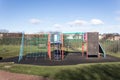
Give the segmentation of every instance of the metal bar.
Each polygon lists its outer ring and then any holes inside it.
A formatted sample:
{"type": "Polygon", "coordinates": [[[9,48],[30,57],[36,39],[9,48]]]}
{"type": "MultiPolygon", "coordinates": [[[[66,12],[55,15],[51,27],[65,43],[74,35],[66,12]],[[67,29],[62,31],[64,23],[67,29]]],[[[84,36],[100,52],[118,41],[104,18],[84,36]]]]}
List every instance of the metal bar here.
{"type": "Polygon", "coordinates": [[[69,32],[67,33],[68,32],[62,34],[84,34],[86,32],[69,32]]]}
{"type": "Polygon", "coordinates": [[[64,54],[63,49],[64,51],[63,47],[63,43],[64,45],[63,40],[63,34],[61,34],[61,38],[62,48],[62,61],[64,58],[64,54]]]}
{"type": "Polygon", "coordinates": [[[23,57],[24,45],[24,33],[22,33],[22,37],[20,49],[18,62],[20,62],[21,61],[23,57]]]}
{"type": "Polygon", "coordinates": [[[86,36],[86,47],[87,45],[86,50],[86,57],[88,60],[88,40],[87,36],[88,38],[87,32],[85,36],[86,36]]]}
{"type": "Polygon", "coordinates": [[[82,58],[84,55],[84,43],[82,41],[82,58]]]}
{"type": "Polygon", "coordinates": [[[99,42],[99,44],[103,52],[104,59],[105,57],[106,59],[106,54],[104,49],[103,48],[99,42]]]}
{"type": "Polygon", "coordinates": [[[51,47],[50,38],[50,34],[48,34],[48,56],[51,61],[51,47]]]}

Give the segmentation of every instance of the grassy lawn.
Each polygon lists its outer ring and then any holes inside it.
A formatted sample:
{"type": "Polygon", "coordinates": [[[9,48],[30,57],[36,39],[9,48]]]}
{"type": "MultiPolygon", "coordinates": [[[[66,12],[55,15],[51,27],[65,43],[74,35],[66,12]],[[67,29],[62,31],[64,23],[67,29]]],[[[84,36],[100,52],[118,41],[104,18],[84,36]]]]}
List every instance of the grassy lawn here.
{"type": "MultiPolygon", "coordinates": [[[[0,45],[0,57],[7,58],[18,56],[19,56],[20,46],[20,44],[17,45],[13,44],[14,45],[10,44],[8,45],[0,45]]],[[[120,57],[119,44],[120,42],[118,41],[117,40],[117,44],[116,41],[104,41],[106,42],[101,42],[102,46],[105,51],[105,53],[116,57],[120,57]],[[117,47],[116,48],[116,43],[117,45],[118,43],[117,47]],[[116,51],[118,52],[113,52],[116,51]]],[[[44,47],[40,47],[40,45],[28,45],[26,46],[25,44],[24,49],[24,54],[22,55],[26,55],[28,53],[32,53],[43,52],[47,52],[47,45],[44,47]]],[[[79,42],[75,40],[69,40],[69,42],[65,42],[69,44],[69,49],[68,47],[64,47],[64,50],[73,51],[77,50],[82,51],[81,49],[82,41],[79,41],[79,42]]],[[[85,46],[84,48],[86,48],[86,43],[85,46]]],[[[52,50],[53,46],[51,49],[52,52],[53,48],[52,50]]],[[[14,43],[14,41],[11,42],[14,43]]]]}
{"type": "Polygon", "coordinates": [[[120,52],[116,53],[109,53],[109,55],[120,58],[120,52]]]}
{"type": "Polygon", "coordinates": [[[18,64],[8,63],[0,63],[0,69],[3,70],[9,71],[12,72],[19,73],[30,74],[37,75],[50,78],[50,79],[59,80],[119,80],[120,78],[120,62],[111,62],[113,63],[109,62],[111,63],[100,63],[84,64],[75,65],[63,66],[43,66],[27,65],[18,64]]]}
{"type": "MultiPolygon", "coordinates": [[[[120,78],[120,62],[111,62],[113,63],[109,62],[111,63],[100,63],[84,64],[75,65],[63,66],[43,66],[27,65],[20,64],[6,63],[0,63],[0,70],[4,70],[17,73],[30,74],[37,75],[45,77],[49,77],[50,79],[59,80],[119,80],[120,78]]],[[[0,45],[0,57],[6,58],[18,56],[19,54],[20,46],[16,45],[0,45]]],[[[24,49],[24,56],[26,53],[33,52],[39,52],[41,50],[43,52],[44,52],[48,49],[39,49],[39,47],[37,46],[25,46],[24,49]]],[[[107,51],[106,53],[113,56],[118,57],[120,57],[120,53],[119,52],[117,53],[111,53],[107,51]]],[[[105,45],[103,48],[108,46],[105,45]]],[[[107,50],[106,48],[105,52],[107,50]]]]}
{"type": "MultiPolygon", "coordinates": [[[[0,57],[7,58],[19,56],[20,46],[21,45],[0,45],[0,57]]],[[[42,49],[44,48],[40,48],[37,46],[26,46],[24,47],[24,51],[23,55],[27,55],[25,54],[30,53],[35,52],[33,53],[38,52],[46,52],[47,50],[47,48],[42,49]]]]}
{"type": "Polygon", "coordinates": [[[120,40],[118,41],[112,41],[106,40],[108,41],[100,42],[102,46],[105,51],[105,53],[115,57],[119,57],[120,59],[120,40]]]}
{"type": "Polygon", "coordinates": [[[6,58],[18,56],[19,54],[20,46],[16,45],[0,45],[0,57],[6,58]]]}

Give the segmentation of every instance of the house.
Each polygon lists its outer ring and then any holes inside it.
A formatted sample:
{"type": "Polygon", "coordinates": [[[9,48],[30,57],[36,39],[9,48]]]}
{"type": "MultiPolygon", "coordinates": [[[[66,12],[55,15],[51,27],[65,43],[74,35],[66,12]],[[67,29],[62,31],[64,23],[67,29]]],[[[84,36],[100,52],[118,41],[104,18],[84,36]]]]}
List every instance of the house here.
{"type": "Polygon", "coordinates": [[[99,34],[99,40],[103,39],[105,36],[106,35],[99,34]]]}
{"type": "Polygon", "coordinates": [[[2,39],[3,38],[3,34],[1,32],[0,34],[0,39],[2,39]]]}
{"type": "Polygon", "coordinates": [[[120,35],[118,34],[112,33],[114,34],[110,33],[112,34],[100,34],[99,37],[100,40],[108,40],[112,41],[116,40],[120,40],[120,35]]]}
{"type": "Polygon", "coordinates": [[[116,36],[109,37],[108,40],[112,41],[116,40],[114,41],[120,40],[120,35],[114,35],[116,36]]]}
{"type": "Polygon", "coordinates": [[[22,36],[22,33],[0,33],[0,37],[1,39],[4,38],[17,38],[22,36]]]}

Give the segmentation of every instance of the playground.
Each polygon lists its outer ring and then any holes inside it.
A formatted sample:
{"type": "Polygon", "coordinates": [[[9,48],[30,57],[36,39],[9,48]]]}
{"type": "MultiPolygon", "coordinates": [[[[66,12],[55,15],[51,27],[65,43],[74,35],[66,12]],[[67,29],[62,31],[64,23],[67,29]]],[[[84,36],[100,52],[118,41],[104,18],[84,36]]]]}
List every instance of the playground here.
{"type": "Polygon", "coordinates": [[[32,34],[28,34],[20,33],[21,34],[13,33],[7,33],[3,35],[3,36],[0,40],[1,40],[1,44],[0,53],[4,56],[6,56],[7,54],[8,57],[3,58],[0,62],[12,62],[20,64],[25,64],[42,65],[72,65],[84,63],[91,63],[110,62],[119,62],[120,60],[120,58],[118,58],[108,55],[106,55],[106,45],[102,44],[99,40],[99,36],[98,38],[99,33],[97,32],[85,32],[87,33],[82,32],[68,33],[53,32],[51,33],[32,34]],[[15,55],[13,54],[14,52],[15,54],[15,55]]]}
{"type": "Polygon", "coordinates": [[[120,44],[119,46],[120,41],[118,40],[111,41],[106,39],[107,40],[99,40],[99,36],[98,38],[99,33],[97,32],[85,32],[87,33],[82,32],[68,33],[52,32],[54,33],[44,33],[34,34],[14,33],[6,33],[2,34],[2,37],[0,37],[0,79],[8,80],[9,79],[14,80],[12,79],[23,80],[109,80],[119,80],[120,78],[120,74],[118,74],[120,70],[120,57],[119,59],[118,55],[120,52],[120,44]],[[110,54],[114,54],[115,56],[110,55],[110,54]]]}

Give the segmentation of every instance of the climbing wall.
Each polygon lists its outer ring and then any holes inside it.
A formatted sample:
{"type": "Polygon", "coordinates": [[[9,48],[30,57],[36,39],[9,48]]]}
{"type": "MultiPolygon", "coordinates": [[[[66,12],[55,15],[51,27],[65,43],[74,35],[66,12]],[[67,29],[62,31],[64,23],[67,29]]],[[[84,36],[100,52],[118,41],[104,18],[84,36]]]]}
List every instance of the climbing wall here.
{"type": "Polygon", "coordinates": [[[99,51],[99,47],[98,38],[99,35],[98,32],[87,32],[87,54],[90,55],[98,55],[99,51]]]}

